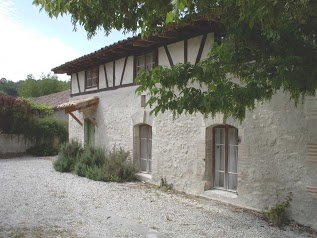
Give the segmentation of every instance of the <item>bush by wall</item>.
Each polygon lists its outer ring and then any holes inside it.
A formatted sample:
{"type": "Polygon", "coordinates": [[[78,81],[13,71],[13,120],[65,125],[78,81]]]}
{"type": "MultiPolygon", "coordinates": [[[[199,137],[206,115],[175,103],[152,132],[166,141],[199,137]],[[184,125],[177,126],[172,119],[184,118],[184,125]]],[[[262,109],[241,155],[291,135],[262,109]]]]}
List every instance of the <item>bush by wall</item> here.
{"type": "Polygon", "coordinates": [[[0,133],[23,135],[26,140],[28,140],[35,145],[28,150],[31,155],[40,156],[55,155],[58,153],[59,145],[67,141],[68,137],[68,126],[66,121],[51,117],[52,109],[47,106],[33,103],[26,99],[20,98],[16,98],[9,96],[0,96],[0,133]]]}
{"type": "Polygon", "coordinates": [[[83,149],[78,142],[74,141],[70,141],[72,142],[63,145],[59,154],[58,159],[54,162],[54,166],[55,170],[62,172],[75,172],[77,175],[89,178],[90,179],[98,181],[110,181],[117,182],[130,181],[135,179],[136,168],[130,163],[127,160],[129,153],[123,150],[122,148],[118,149],[115,146],[109,153],[101,148],[87,147],[83,149]]]}
{"type": "Polygon", "coordinates": [[[11,134],[24,134],[24,128],[28,126],[33,117],[33,112],[31,106],[31,105],[20,99],[15,98],[11,96],[0,96],[0,130],[2,133],[11,134]]]}
{"type": "Polygon", "coordinates": [[[54,140],[58,140],[57,144],[58,143],[65,143],[68,139],[68,125],[66,121],[57,118],[49,117],[45,117],[43,118],[37,118],[33,120],[32,121],[26,129],[25,127],[25,137],[33,141],[36,141],[37,143],[54,144],[54,140]]]}

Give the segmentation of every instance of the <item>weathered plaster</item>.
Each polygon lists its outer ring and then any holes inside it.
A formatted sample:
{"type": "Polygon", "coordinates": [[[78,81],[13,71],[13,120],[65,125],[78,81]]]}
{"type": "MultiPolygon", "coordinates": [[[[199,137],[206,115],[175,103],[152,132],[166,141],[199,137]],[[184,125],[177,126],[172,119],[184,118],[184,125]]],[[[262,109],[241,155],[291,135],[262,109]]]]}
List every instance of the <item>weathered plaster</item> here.
{"type": "MultiPolygon", "coordinates": [[[[200,195],[246,207],[261,210],[284,200],[290,191],[293,195],[290,212],[292,218],[301,223],[317,228],[317,199],[307,192],[307,187],[317,187],[317,163],[308,162],[308,150],[314,151],[307,145],[312,144],[317,146],[317,98],[311,98],[303,104],[299,103],[297,107],[289,100],[289,96],[279,92],[274,96],[270,102],[258,103],[255,110],[247,113],[246,118],[242,124],[231,119],[224,119],[222,115],[218,115],[214,118],[205,118],[199,114],[192,116],[180,116],[174,120],[171,113],[160,114],[155,117],[149,114],[150,108],[141,108],[141,97],[135,94],[136,85],[87,95],[86,97],[98,96],[100,100],[98,108],[90,114],[97,122],[95,137],[96,145],[105,148],[110,149],[115,145],[130,151],[130,158],[133,158],[134,136],[134,126],[141,124],[147,124],[152,126],[152,173],[149,178],[151,183],[159,184],[161,178],[166,178],[167,182],[173,184],[175,189],[193,194],[200,195]],[[213,142],[210,138],[211,127],[222,124],[228,124],[237,127],[240,139],[238,147],[238,186],[237,193],[221,192],[214,190],[204,190],[212,188],[211,162],[207,159],[212,155],[211,150],[213,142]]],[[[196,37],[188,40],[188,61],[195,62],[202,37],[196,37]]],[[[71,118],[70,123],[70,137],[84,141],[84,135],[83,128],[71,118]]],[[[133,82],[133,57],[129,57],[123,82],[133,82]]],[[[120,83],[121,76],[124,59],[116,60],[116,86],[120,83]]],[[[163,47],[158,50],[159,64],[168,66],[169,62],[163,47]]],[[[113,62],[106,63],[109,86],[112,86],[113,62]]],[[[206,57],[208,49],[213,41],[213,34],[208,34],[202,57],[206,57]]],[[[168,47],[174,55],[178,46],[183,53],[183,42],[168,47]]],[[[172,56],[174,64],[181,60],[177,57],[172,56]]],[[[81,113],[75,112],[79,119],[84,120],[81,113]]],[[[73,101],[81,97],[73,97],[73,101]]],[[[99,72],[104,73],[102,68],[99,72]]]]}

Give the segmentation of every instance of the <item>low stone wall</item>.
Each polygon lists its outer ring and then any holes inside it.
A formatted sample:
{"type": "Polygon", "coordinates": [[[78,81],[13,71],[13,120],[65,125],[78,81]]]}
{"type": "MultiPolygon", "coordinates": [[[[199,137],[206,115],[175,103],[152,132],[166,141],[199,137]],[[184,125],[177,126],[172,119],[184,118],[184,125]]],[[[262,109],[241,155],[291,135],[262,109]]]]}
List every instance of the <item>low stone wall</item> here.
{"type": "Polygon", "coordinates": [[[32,143],[30,141],[26,140],[25,139],[23,135],[5,134],[0,133],[0,158],[1,156],[1,155],[25,153],[27,149],[29,149],[32,145],[32,143]]]}

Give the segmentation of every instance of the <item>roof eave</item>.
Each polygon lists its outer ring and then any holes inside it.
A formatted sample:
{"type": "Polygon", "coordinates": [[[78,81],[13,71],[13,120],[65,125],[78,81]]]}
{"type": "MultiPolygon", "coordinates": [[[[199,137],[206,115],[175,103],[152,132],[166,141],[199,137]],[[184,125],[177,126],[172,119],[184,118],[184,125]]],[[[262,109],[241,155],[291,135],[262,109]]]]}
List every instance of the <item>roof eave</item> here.
{"type": "Polygon", "coordinates": [[[59,66],[52,69],[53,72],[57,74],[62,74],[66,73],[69,75],[73,73],[85,70],[95,66],[103,64],[125,57],[153,49],[164,45],[169,44],[188,38],[194,37],[204,33],[217,31],[217,23],[209,21],[203,20],[205,21],[196,22],[177,28],[176,27],[166,31],[161,35],[151,36],[147,38],[142,39],[140,35],[134,36],[105,47],[101,48],[101,49],[73,60],[65,63],[59,66]]]}

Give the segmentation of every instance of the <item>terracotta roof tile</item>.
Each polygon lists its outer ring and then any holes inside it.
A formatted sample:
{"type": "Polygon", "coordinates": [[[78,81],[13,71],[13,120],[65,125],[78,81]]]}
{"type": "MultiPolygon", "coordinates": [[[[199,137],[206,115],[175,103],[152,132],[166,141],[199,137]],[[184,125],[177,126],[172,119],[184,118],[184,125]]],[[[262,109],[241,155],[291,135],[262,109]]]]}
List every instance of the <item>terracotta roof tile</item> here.
{"type": "Polygon", "coordinates": [[[60,92],[47,95],[44,96],[31,98],[31,100],[37,103],[44,104],[53,108],[53,109],[57,108],[57,106],[61,104],[69,101],[70,94],[70,90],[69,89],[61,92],[60,92]]]}

